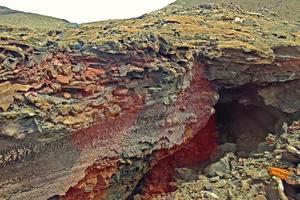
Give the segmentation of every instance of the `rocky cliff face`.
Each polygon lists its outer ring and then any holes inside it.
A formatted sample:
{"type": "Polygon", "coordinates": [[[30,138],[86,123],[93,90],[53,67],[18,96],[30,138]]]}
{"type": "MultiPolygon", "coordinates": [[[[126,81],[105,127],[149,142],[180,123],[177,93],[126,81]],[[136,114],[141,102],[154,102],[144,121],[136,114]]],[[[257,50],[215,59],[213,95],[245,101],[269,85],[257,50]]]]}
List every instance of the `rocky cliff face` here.
{"type": "Polygon", "coordinates": [[[178,187],[171,182],[176,168],[201,164],[217,151],[217,144],[225,138],[235,136],[242,154],[251,151],[244,147],[248,141],[240,137],[239,130],[243,131],[249,139],[256,133],[280,132],[282,122],[299,118],[300,94],[300,27],[296,24],[268,18],[260,14],[246,12],[232,5],[225,8],[210,4],[201,4],[193,6],[171,5],[164,9],[143,16],[137,19],[108,21],[79,25],[69,24],[52,29],[22,28],[1,25],[0,34],[0,175],[0,199],[122,199],[131,198],[138,193],[149,199],[154,194],[173,191],[178,187]]]}

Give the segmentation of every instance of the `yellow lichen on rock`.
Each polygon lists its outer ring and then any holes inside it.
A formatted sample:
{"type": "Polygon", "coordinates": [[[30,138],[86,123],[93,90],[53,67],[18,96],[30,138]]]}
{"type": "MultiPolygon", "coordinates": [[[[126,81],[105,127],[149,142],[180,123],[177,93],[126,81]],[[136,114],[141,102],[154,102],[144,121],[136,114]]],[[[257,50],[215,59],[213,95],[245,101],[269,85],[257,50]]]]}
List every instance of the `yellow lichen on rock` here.
{"type": "Polygon", "coordinates": [[[14,99],[15,90],[13,88],[10,82],[8,81],[6,82],[0,83],[0,109],[1,107],[3,111],[7,111],[12,103],[13,103],[14,99]]]}

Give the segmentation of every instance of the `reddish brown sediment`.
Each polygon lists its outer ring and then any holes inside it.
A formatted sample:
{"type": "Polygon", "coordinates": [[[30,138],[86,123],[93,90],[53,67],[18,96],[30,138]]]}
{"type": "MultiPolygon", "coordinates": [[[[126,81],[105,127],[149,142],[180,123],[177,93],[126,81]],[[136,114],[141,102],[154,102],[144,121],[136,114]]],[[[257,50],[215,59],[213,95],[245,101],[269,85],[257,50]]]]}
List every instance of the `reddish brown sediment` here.
{"type": "Polygon", "coordinates": [[[115,98],[110,102],[118,104],[122,109],[122,113],[113,113],[107,108],[96,108],[99,109],[104,109],[104,112],[107,113],[107,118],[103,120],[88,128],[77,131],[73,134],[71,142],[75,145],[76,148],[80,149],[91,148],[98,145],[97,142],[103,141],[108,139],[112,137],[118,137],[118,133],[125,131],[128,131],[129,128],[133,126],[137,119],[143,103],[142,97],[138,95],[130,92],[128,96],[124,97],[123,96],[115,98]]]}
{"type": "MultiPolygon", "coordinates": [[[[178,126],[180,121],[185,128],[183,136],[179,139],[185,142],[169,149],[162,149],[154,152],[151,156],[153,161],[148,164],[147,168],[154,166],[150,171],[146,178],[146,183],[144,192],[148,194],[157,194],[171,191],[169,182],[172,177],[176,167],[196,165],[208,158],[217,145],[217,141],[216,126],[214,117],[210,117],[213,113],[212,107],[216,99],[210,83],[203,78],[202,73],[203,65],[194,65],[197,72],[191,73],[191,87],[185,89],[179,92],[178,98],[173,104],[172,109],[169,110],[168,115],[162,124],[160,132],[165,132],[172,137],[174,127],[178,126]],[[179,116],[185,112],[190,113],[194,113],[192,118],[186,118],[184,122],[179,116]],[[150,183],[157,186],[157,190],[151,189],[150,183]],[[163,179],[155,179],[160,176],[163,179]],[[170,170],[165,171],[166,167],[170,170]]],[[[118,136],[112,134],[118,134],[125,131],[129,128],[133,126],[141,112],[138,108],[143,107],[141,99],[137,97],[134,106],[123,113],[110,118],[87,129],[84,129],[74,134],[73,141],[76,147],[83,150],[97,146],[97,142],[109,139],[109,138],[118,136]]],[[[74,186],[62,197],[65,199],[74,199],[77,195],[81,198],[87,198],[93,196],[101,199],[105,199],[104,195],[107,191],[97,189],[90,192],[83,190],[79,190],[78,186],[74,186]]],[[[87,172],[85,176],[78,184],[81,185],[87,181],[89,175],[87,172]]],[[[106,171],[99,170],[97,176],[98,177],[106,176],[106,171]]],[[[120,158],[117,159],[120,165],[120,158]]],[[[109,183],[109,179],[105,180],[109,183]]],[[[95,188],[99,187],[95,184],[95,188]]],[[[153,108],[149,107],[148,110],[153,108]]],[[[116,171],[110,176],[117,172],[116,171]]]]}
{"type": "Polygon", "coordinates": [[[108,159],[104,159],[100,161],[102,162],[98,164],[94,164],[86,169],[84,178],[79,181],[76,185],[72,187],[67,191],[65,195],[59,197],[61,198],[58,199],[65,200],[73,200],[78,199],[82,200],[99,199],[105,199],[108,191],[106,191],[109,185],[109,181],[113,174],[115,174],[118,169],[117,162],[118,159],[110,158],[108,159]]]}
{"type": "Polygon", "coordinates": [[[143,195],[143,199],[153,198],[154,197],[166,193],[175,191],[178,187],[174,184],[175,182],[174,177],[176,168],[185,168],[196,166],[207,160],[214,152],[217,146],[217,142],[216,123],[213,115],[203,130],[202,128],[195,136],[178,146],[168,150],[162,150],[154,153],[154,157],[156,157],[155,161],[156,162],[152,163],[153,167],[145,176],[143,181],[143,185],[140,193],[143,195]]]}
{"type": "MultiPolygon", "coordinates": [[[[169,149],[164,149],[154,152],[154,159],[150,165],[153,166],[149,172],[145,175],[141,192],[144,196],[144,198],[151,197],[161,194],[174,191],[177,187],[172,184],[176,168],[189,167],[201,164],[201,163],[209,158],[216,148],[218,143],[217,136],[217,129],[215,119],[213,115],[214,111],[212,107],[213,103],[214,93],[210,82],[209,82],[204,79],[202,73],[204,65],[196,64],[195,72],[193,72],[193,76],[190,88],[179,94],[178,93],[179,99],[174,103],[174,108],[181,112],[187,112],[194,111],[194,120],[190,119],[186,124],[184,132],[182,144],[173,147],[169,149]],[[206,114],[202,113],[204,107],[207,107],[206,114]]],[[[166,119],[172,122],[172,118],[168,118],[166,119]]],[[[167,127],[172,124],[167,123],[167,127]]]]}

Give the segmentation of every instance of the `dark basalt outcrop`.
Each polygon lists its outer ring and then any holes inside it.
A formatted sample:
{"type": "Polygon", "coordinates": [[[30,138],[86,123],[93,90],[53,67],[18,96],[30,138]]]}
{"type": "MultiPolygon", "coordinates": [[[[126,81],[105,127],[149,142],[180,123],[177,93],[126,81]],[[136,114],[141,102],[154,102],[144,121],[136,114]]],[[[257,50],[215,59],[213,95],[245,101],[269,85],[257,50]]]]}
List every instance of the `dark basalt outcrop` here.
{"type": "Polygon", "coordinates": [[[283,121],[297,119],[300,105],[300,27],[296,24],[244,11],[234,6],[221,7],[216,5],[205,6],[201,5],[191,6],[172,5],[136,19],[108,21],[78,25],[68,23],[54,28],[36,27],[19,28],[0,23],[0,199],[125,199],[140,191],[144,196],[175,190],[170,183],[176,167],[190,166],[206,161],[217,148],[217,125],[221,120],[215,120],[216,104],[238,104],[242,106],[255,106],[257,110],[263,107],[273,120],[267,126],[280,127],[283,121]],[[157,177],[161,177],[161,184],[157,184],[157,177]]]}

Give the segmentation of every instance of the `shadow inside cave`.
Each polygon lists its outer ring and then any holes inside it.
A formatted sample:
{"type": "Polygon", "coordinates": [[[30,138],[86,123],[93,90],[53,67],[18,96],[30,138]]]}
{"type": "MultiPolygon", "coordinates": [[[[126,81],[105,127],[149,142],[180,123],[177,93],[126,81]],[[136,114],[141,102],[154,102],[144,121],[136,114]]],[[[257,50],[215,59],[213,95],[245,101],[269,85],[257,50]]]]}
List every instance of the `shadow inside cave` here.
{"type": "Polygon", "coordinates": [[[283,132],[282,126],[284,122],[289,123],[291,116],[274,107],[266,106],[261,98],[257,93],[257,88],[254,86],[246,86],[241,88],[229,89],[224,89],[219,91],[220,98],[218,103],[214,106],[216,115],[212,116],[205,128],[201,130],[185,144],[167,157],[159,161],[145,175],[141,180],[128,200],[133,199],[137,195],[141,195],[143,199],[169,192],[175,191],[180,184],[197,178],[199,174],[205,167],[223,157],[226,153],[233,152],[239,157],[249,157],[253,153],[257,153],[261,151],[266,151],[270,146],[266,144],[266,137],[270,134],[275,135],[283,132]],[[207,148],[213,146],[209,143],[217,142],[214,150],[207,148]],[[200,155],[209,155],[204,157],[200,155]]]}

